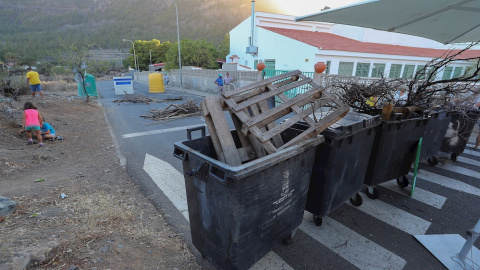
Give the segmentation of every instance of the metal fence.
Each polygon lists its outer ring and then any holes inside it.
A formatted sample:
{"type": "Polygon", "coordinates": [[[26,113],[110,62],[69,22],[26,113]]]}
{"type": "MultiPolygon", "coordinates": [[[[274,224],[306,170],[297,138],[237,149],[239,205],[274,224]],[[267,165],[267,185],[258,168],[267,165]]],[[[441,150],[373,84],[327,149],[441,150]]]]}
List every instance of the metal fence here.
{"type": "MultiPolygon", "coordinates": [[[[303,86],[297,87],[285,92],[284,94],[290,99],[298,95],[306,92],[310,90],[311,90],[311,86],[308,84],[304,84],[303,86]]],[[[265,79],[279,75],[290,72],[292,70],[264,70],[264,79],[265,79]]],[[[303,75],[312,79],[313,79],[314,72],[302,72],[303,75]]]]}

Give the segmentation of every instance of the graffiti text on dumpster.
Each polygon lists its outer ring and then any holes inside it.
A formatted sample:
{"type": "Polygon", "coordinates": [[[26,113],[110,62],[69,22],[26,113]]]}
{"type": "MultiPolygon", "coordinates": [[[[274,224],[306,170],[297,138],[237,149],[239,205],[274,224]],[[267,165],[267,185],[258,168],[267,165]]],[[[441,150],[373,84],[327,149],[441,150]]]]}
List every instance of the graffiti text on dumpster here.
{"type": "Polygon", "coordinates": [[[275,217],[282,214],[284,212],[290,207],[290,204],[292,200],[291,196],[292,196],[295,189],[290,189],[290,173],[291,172],[287,171],[283,173],[283,181],[281,194],[281,198],[273,202],[274,205],[279,207],[273,210],[273,214],[275,214],[275,217]]]}

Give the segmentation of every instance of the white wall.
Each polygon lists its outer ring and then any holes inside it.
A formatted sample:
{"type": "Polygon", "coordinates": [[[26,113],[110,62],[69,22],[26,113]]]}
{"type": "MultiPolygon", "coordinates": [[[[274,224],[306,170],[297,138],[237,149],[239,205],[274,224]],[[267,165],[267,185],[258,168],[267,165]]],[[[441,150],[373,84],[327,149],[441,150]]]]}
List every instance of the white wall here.
{"type": "Polygon", "coordinates": [[[258,43],[259,45],[259,49],[258,60],[275,59],[275,69],[280,70],[294,70],[298,69],[302,71],[308,71],[313,72],[316,61],[315,53],[319,50],[312,46],[270,31],[262,28],[257,28],[259,35],[258,43]]]}
{"type": "MultiPolygon", "coordinates": [[[[246,53],[246,48],[249,44],[249,38],[251,34],[251,23],[250,16],[236,27],[230,31],[230,53],[227,57],[227,62],[231,62],[230,55],[236,55],[240,56],[238,63],[255,69],[254,60],[276,59],[275,68],[279,70],[290,70],[299,69],[303,71],[312,71],[315,63],[321,61],[326,62],[331,60],[330,74],[338,74],[339,61],[354,62],[354,72],[357,62],[372,63],[386,63],[386,73],[390,70],[391,64],[423,65],[432,59],[425,57],[402,56],[338,51],[325,51],[259,27],[257,26],[274,27],[310,31],[327,32],[365,42],[401,45],[405,46],[444,49],[451,48],[438,42],[418,37],[358,27],[320,22],[295,22],[293,16],[256,12],[255,19],[254,45],[258,47],[258,57],[246,53]]],[[[467,63],[459,63],[451,66],[467,66],[467,63]]]]}

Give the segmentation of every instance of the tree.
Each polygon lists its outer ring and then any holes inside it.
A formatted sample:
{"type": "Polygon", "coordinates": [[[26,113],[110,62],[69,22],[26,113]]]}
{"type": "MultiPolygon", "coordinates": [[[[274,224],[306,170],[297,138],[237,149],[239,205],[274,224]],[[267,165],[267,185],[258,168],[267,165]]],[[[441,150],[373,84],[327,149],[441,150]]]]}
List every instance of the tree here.
{"type": "MultiPolygon", "coordinates": [[[[148,70],[149,63],[150,64],[166,62],[166,55],[167,51],[172,47],[172,43],[168,42],[161,43],[160,40],[154,39],[153,40],[147,41],[140,40],[134,41],[135,47],[135,53],[137,57],[137,62],[139,66],[139,70],[148,70]],[[151,62],[150,59],[150,53],[151,55],[151,62]]],[[[134,66],[133,57],[129,57],[127,61],[134,66]]],[[[131,48],[131,52],[133,53],[133,48],[131,48]]]]}
{"type": "Polygon", "coordinates": [[[11,52],[7,52],[6,54],[5,52],[4,58],[6,62],[9,62],[13,64],[13,66],[17,66],[16,65],[18,61],[19,55],[17,53],[11,52]]]}
{"type": "Polygon", "coordinates": [[[89,96],[87,92],[85,87],[84,74],[82,73],[82,69],[84,65],[88,65],[88,61],[90,56],[89,49],[93,46],[88,44],[84,44],[83,46],[79,47],[71,43],[69,46],[62,44],[61,46],[62,48],[57,55],[57,59],[59,63],[63,63],[63,65],[67,65],[75,74],[75,80],[82,83],[84,92],[86,97],[86,102],[89,103],[89,96]]]}
{"type": "MultiPolygon", "coordinates": [[[[180,42],[182,62],[182,66],[195,66],[210,69],[214,69],[218,67],[216,61],[216,57],[218,54],[218,52],[212,43],[207,42],[204,40],[200,40],[192,41],[194,40],[185,39],[180,42]]],[[[174,69],[178,67],[178,43],[175,43],[168,51],[166,55],[166,70],[174,69]]]]}
{"type": "Polygon", "coordinates": [[[219,50],[218,58],[225,60],[226,56],[230,53],[230,36],[227,32],[227,35],[226,33],[222,42],[219,47],[218,52],[219,50]]]}

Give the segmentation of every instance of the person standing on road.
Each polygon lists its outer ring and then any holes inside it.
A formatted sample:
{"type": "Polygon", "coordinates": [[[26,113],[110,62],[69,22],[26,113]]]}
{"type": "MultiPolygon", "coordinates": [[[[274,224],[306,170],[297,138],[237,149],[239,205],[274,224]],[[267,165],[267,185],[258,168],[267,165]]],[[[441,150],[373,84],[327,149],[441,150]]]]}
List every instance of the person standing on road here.
{"type": "Polygon", "coordinates": [[[31,67],[27,68],[28,72],[27,71],[26,77],[27,85],[29,85],[31,89],[33,99],[35,96],[36,92],[39,92],[40,95],[43,99],[44,97],[41,87],[41,82],[39,78],[39,74],[31,69],[31,67]]]}
{"type": "Polygon", "coordinates": [[[164,82],[165,86],[168,86],[169,81],[169,77],[168,73],[165,73],[164,81],[166,82],[164,82]]]}
{"type": "Polygon", "coordinates": [[[226,75],[224,79],[224,85],[225,91],[229,91],[230,90],[230,86],[234,80],[235,79],[231,76],[230,76],[229,72],[226,72],[226,75]]]}
{"type": "Polygon", "coordinates": [[[223,86],[224,84],[224,82],[222,78],[222,74],[219,74],[219,76],[215,81],[214,83],[217,84],[217,92],[218,96],[222,96],[220,95],[222,94],[224,90],[223,86]]]}
{"type": "Polygon", "coordinates": [[[27,144],[31,145],[33,142],[32,135],[32,131],[34,132],[37,138],[40,147],[44,147],[41,132],[41,127],[43,124],[43,120],[40,113],[35,109],[36,107],[30,102],[26,102],[24,105],[24,110],[22,122],[22,129],[25,129],[27,136],[28,140],[27,144]]]}

